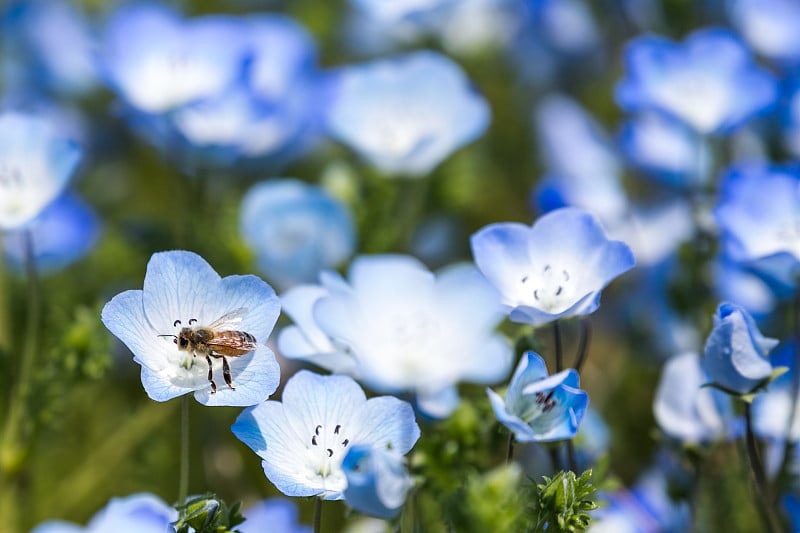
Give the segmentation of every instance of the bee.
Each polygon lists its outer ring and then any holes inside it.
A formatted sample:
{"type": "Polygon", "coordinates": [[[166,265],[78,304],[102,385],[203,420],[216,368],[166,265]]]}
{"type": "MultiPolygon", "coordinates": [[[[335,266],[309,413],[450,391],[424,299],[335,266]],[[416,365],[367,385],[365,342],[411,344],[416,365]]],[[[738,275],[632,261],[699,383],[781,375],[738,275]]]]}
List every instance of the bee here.
{"type": "MultiPolygon", "coordinates": [[[[159,337],[172,337],[179,351],[188,351],[194,356],[204,356],[208,364],[208,379],[211,385],[212,393],[216,393],[217,387],[213,377],[212,358],[221,358],[223,363],[223,375],[225,382],[231,390],[235,390],[232,384],[230,366],[226,357],[239,357],[253,351],[257,348],[257,339],[249,333],[235,329],[235,325],[239,323],[246,312],[247,308],[239,308],[225,314],[206,326],[193,326],[198,322],[195,318],[188,320],[188,327],[183,326],[177,335],[159,335],[159,337]]],[[[173,328],[183,324],[179,320],[175,320],[173,328]]]]}

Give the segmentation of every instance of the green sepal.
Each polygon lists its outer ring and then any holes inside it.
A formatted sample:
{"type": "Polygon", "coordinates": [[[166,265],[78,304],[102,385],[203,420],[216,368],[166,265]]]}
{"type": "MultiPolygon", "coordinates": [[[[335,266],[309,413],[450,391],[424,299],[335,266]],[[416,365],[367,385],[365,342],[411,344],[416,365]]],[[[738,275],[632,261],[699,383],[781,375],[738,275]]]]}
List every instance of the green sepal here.
{"type": "Polygon", "coordinates": [[[173,524],[177,533],[189,533],[192,529],[197,533],[239,533],[234,528],[246,519],[240,514],[241,502],[236,502],[229,507],[213,493],[207,493],[203,495],[190,497],[184,504],[176,507],[179,513],[179,520],[173,524]]]}

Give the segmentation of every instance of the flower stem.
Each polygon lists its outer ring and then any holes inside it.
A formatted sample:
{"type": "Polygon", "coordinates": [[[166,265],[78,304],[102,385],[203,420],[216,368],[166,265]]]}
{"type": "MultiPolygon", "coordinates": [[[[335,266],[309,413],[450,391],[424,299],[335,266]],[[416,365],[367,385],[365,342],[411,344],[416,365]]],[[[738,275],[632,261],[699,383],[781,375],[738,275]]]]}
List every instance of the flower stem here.
{"type": "Polygon", "coordinates": [[[567,457],[569,469],[574,472],[578,475],[580,474],[577,469],[577,462],[573,440],[566,440],[567,457]]]}
{"type": "Polygon", "coordinates": [[[771,533],[778,533],[782,528],[775,526],[770,499],[768,493],[768,482],[760,456],[756,439],[753,430],[751,404],[746,401],[745,406],[746,438],[746,447],[751,469],[753,473],[755,482],[755,490],[758,501],[759,511],[767,531],[771,533]]]}
{"type": "Polygon", "coordinates": [[[179,486],[178,493],[178,503],[183,504],[188,496],[189,476],[189,442],[190,444],[189,433],[190,428],[189,419],[189,395],[186,394],[181,397],[181,433],[180,456],[179,486]]]}
{"type": "Polygon", "coordinates": [[[507,448],[506,459],[506,463],[510,463],[513,458],[515,437],[513,432],[509,434],[507,448]]]}
{"type": "Polygon", "coordinates": [[[559,372],[563,370],[563,355],[562,342],[559,323],[557,320],[553,322],[553,330],[555,350],[556,372],[559,372]]]}
{"type": "Polygon", "coordinates": [[[588,354],[588,347],[591,337],[591,324],[588,317],[582,317],[580,321],[581,333],[578,350],[574,367],[577,372],[580,373],[581,369],[587,358],[588,354]]]}
{"type": "Polygon", "coordinates": [[[323,498],[317,497],[315,501],[313,521],[313,533],[321,533],[322,504],[323,498]]]}
{"type": "MultiPolygon", "coordinates": [[[[5,266],[2,253],[0,256],[0,357],[9,356],[8,350],[10,349],[10,334],[11,328],[9,322],[9,314],[10,296],[8,290],[8,286],[5,275],[5,266]]],[[[2,247],[2,236],[0,236],[0,250],[2,247]]]]}

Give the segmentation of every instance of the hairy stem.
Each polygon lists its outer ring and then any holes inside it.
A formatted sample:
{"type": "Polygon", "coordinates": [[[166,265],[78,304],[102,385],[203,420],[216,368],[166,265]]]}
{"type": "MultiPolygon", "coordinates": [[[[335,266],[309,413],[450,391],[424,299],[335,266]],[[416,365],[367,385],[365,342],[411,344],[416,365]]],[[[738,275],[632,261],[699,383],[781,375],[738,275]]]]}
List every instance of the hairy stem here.
{"type": "Polygon", "coordinates": [[[506,463],[510,463],[513,459],[514,447],[515,440],[513,431],[511,432],[508,439],[506,455],[506,463]]]}
{"type": "Polygon", "coordinates": [[[555,351],[556,371],[557,372],[563,371],[563,355],[562,342],[559,322],[557,320],[553,322],[553,330],[555,351]]]}
{"type": "Polygon", "coordinates": [[[322,503],[323,501],[321,497],[317,497],[315,500],[314,512],[313,521],[313,533],[321,533],[322,503]]]}
{"type": "Polygon", "coordinates": [[[591,324],[588,317],[582,317],[580,321],[581,333],[574,369],[579,373],[588,356],[588,348],[591,337],[591,324]]]}
{"type": "Polygon", "coordinates": [[[179,478],[178,499],[178,504],[183,504],[188,496],[189,476],[189,455],[190,449],[189,445],[190,441],[189,435],[190,431],[189,414],[189,395],[186,394],[181,397],[181,425],[180,464],[179,478]]]}

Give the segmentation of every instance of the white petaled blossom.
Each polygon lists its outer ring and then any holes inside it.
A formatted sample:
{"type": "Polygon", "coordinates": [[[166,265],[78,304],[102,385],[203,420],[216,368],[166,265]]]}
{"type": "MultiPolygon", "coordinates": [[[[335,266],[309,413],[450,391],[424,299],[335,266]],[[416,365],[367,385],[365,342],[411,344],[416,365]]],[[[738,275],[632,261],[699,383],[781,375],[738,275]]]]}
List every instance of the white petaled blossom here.
{"type": "Polygon", "coordinates": [[[23,227],[31,221],[60,195],[80,160],[81,152],[77,144],[60,132],[55,125],[41,116],[11,111],[0,114],[0,231],[23,227]]]}
{"type": "Polygon", "coordinates": [[[445,417],[458,405],[456,383],[462,381],[486,384],[495,383],[507,376],[511,363],[511,347],[506,339],[493,331],[502,318],[498,294],[472,266],[458,265],[434,274],[414,258],[407,256],[379,255],[357,257],[351,265],[348,282],[335,274],[326,273],[317,287],[303,286],[284,297],[288,312],[296,324],[283,330],[278,339],[279,350],[285,357],[306,359],[334,372],[343,372],[355,377],[373,389],[382,392],[410,391],[416,394],[419,408],[431,417],[445,417]]]}
{"type": "Polygon", "coordinates": [[[402,455],[407,454],[421,435],[411,405],[394,397],[385,396],[368,399],[356,382],[350,377],[333,375],[322,376],[303,370],[289,379],[283,391],[282,402],[268,401],[249,408],[242,413],[232,427],[233,433],[263,459],[262,465],[268,479],[286,496],[318,496],[324,499],[342,499],[349,484],[341,463],[352,447],[359,445],[393,450],[402,455]]]}
{"type": "Polygon", "coordinates": [[[129,290],[115,296],[102,310],[102,319],[107,328],[126,344],[134,355],[134,360],[142,366],[142,383],[149,396],[156,401],[165,401],[192,391],[199,402],[208,405],[249,406],[263,401],[278,387],[280,371],[277,362],[266,341],[279,315],[280,305],[272,287],[253,275],[220,277],[199,255],[184,251],[169,251],[154,254],[148,263],[143,290],[129,290]],[[207,354],[202,350],[180,345],[183,340],[182,329],[199,327],[231,332],[235,338],[253,341],[255,349],[239,355],[223,357],[224,353],[207,354]],[[224,369],[225,362],[229,363],[231,383],[227,384],[224,369]],[[209,364],[211,360],[211,377],[218,386],[216,394],[209,379],[209,364]]]}

